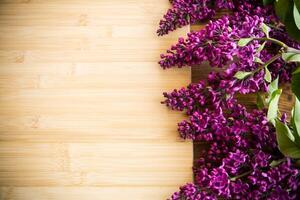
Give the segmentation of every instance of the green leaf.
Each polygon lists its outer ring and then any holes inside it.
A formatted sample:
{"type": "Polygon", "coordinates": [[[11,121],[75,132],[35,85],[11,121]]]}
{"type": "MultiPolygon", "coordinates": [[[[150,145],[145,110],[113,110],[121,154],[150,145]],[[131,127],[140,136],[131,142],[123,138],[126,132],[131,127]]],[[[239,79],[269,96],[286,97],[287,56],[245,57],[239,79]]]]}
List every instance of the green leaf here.
{"type": "Polygon", "coordinates": [[[278,84],[279,78],[277,77],[276,79],[271,82],[268,86],[268,93],[271,95],[274,91],[278,89],[278,84]]]}
{"type": "Polygon", "coordinates": [[[300,41],[300,31],[296,24],[296,22],[294,18],[293,11],[293,6],[290,11],[289,9],[289,13],[286,16],[286,18],[284,22],[283,22],[285,25],[287,31],[289,35],[290,36],[295,39],[295,40],[300,41]]]}
{"type": "Polygon", "coordinates": [[[254,58],[254,62],[262,64],[264,64],[260,58],[256,57],[254,58]]]}
{"type": "Polygon", "coordinates": [[[280,89],[275,90],[272,94],[271,97],[271,98],[269,102],[268,112],[267,113],[267,117],[268,121],[269,121],[273,124],[275,124],[275,119],[277,118],[278,112],[278,105],[281,93],[282,93],[282,90],[280,89]]]}
{"type": "Polygon", "coordinates": [[[282,59],[287,62],[288,62],[291,57],[295,55],[295,53],[289,52],[285,53],[282,54],[282,59]]]}
{"type": "Polygon", "coordinates": [[[283,53],[282,55],[282,59],[286,62],[300,62],[300,54],[296,53],[288,52],[287,53],[283,53]]]}
{"type": "Polygon", "coordinates": [[[293,158],[300,158],[300,147],[295,144],[293,140],[293,135],[291,132],[291,131],[287,125],[278,120],[276,120],[276,136],[278,144],[278,146],[280,150],[285,156],[293,158]]]}
{"type": "Polygon", "coordinates": [[[296,6],[296,4],[294,4],[293,13],[295,23],[298,29],[300,30],[300,14],[296,6]]]}
{"type": "Polygon", "coordinates": [[[268,82],[270,83],[272,81],[272,77],[270,72],[266,66],[265,69],[265,74],[264,79],[268,82]]]}
{"type": "Polygon", "coordinates": [[[252,72],[239,71],[233,76],[236,78],[240,80],[243,79],[252,74],[252,72]]]}
{"type": "Polygon", "coordinates": [[[300,0],[294,0],[294,4],[295,4],[299,12],[300,8],[300,0]]]}
{"type": "Polygon", "coordinates": [[[285,25],[287,32],[291,37],[299,42],[300,42],[300,31],[297,27],[294,20],[289,20],[285,22],[285,25]]]}
{"type": "Polygon", "coordinates": [[[243,47],[247,45],[247,44],[253,40],[253,38],[243,38],[238,41],[238,46],[243,47]]]}
{"type": "Polygon", "coordinates": [[[263,94],[257,93],[256,103],[259,110],[260,109],[264,109],[266,106],[265,96],[263,94]]]}
{"type": "Polygon", "coordinates": [[[281,133],[285,133],[283,134],[288,137],[290,141],[291,140],[293,142],[295,142],[295,138],[287,124],[282,122],[278,119],[276,119],[276,128],[279,123],[281,127],[282,128],[280,129],[285,131],[281,133]]]}
{"type": "Polygon", "coordinates": [[[275,1],[273,0],[263,0],[263,5],[266,5],[271,4],[275,1]]]}
{"type": "Polygon", "coordinates": [[[264,49],[266,42],[266,41],[262,43],[257,50],[257,53],[259,53],[264,49]]]}
{"type": "Polygon", "coordinates": [[[277,166],[286,160],[286,158],[283,158],[279,160],[274,160],[268,165],[271,167],[276,167],[277,166]]]}
{"type": "Polygon", "coordinates": [[[291,123],[294,129],[294,135],[296,139],[297,143],[299,143],[300,146],[300,102],[297,97],[296,99],[295,97],[295,104],[293,109],[291,123]]]}
{"type": "Polygon", "coordinates": [[[269,28],[266,24],[263,23],[261,29],[262,27],[262,30],[265,34],[268,39],[269,37],[269,33],[271,29],[270,30],[270,26],[269,28]]]}
{"type": "Polygon", "coordinates": [[[300,101],[300,73],[294,73],[292,74],[292,78],[291,85],[292,91],[300,101]]]}
{"type": "Polygon", "coordinates": [[[286,19],[288,14],[292,11],[293,5],[293,3],[291,1],[287,0],[279,0],[275,1],[275,8],[276,14],[280,19],[283,22],[285,22],[286,19]]]}
{"type": "Polygon", "coordinates": [[[297,69],[291,74],[295,74],[300,73],[300,64],[298,64],[297,69]]]}
{"type": "MultiPolygon", "coordinates": [[[[293,12],[294,6],[294,2],[290,0],[276,0],[274,6],[275,4],[275,10],[277,15],[280,19],[283,24],[284,22],[287,31],[290,36],[299,41],[300,41],[300,32],[296,25],[294,18],[293,12]]],[[[298,5],[298,3],[295,4],[298,5]]]]}

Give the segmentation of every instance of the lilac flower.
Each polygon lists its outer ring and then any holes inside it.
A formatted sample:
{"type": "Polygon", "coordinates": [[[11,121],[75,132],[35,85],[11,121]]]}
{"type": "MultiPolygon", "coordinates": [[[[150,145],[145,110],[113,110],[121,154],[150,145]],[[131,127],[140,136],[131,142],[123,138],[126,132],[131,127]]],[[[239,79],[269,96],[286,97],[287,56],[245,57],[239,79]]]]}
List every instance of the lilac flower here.
{"type": "Polygon", "coordinates": [[[271,157],[272,157],[271,155],[267,153],[262,151],[263,150],[257,150],[253,152],[255,155],[252,159],[251,163],[253,168],[262,167],[267,167],[269,165],[271,157]]]}
{"type": "Polygon", "coordinates": [[[164,68],[168,68],[176,65],[180,67],[187,65],[199,64],[205,61],[209,61],[212,66],[216,66],[221,67],[227,64],[228,62],[233,60],[233,56],[237,53],[235,53],[237,45],[235,40],[234,40],[236,32],[230,29],[228,16],[225,17],[210,23],[202,30],[188,34],[188,38],[185,40],[180,38],[177,44],[170,49],[165,55],[161,55],[162,60],[158,63],[164,68]]]}
{"type": "Polygon", "coordinates": [[[172,196],[170,200],[207,200],[217,200],[216,196],[205,191],[201,191],[199,187],[193,184],[190,184],[190,183],[180,187],[180,192],[175,192],[172,196]]]}
{"type": "Polygon", "coordinates": [[[229,177],[229,176],[224,168],[220,167],[218,168],[214,168],[211,173],[210,175],[211,179],[210,187],[213,191],[214,189],[217,194],[217,195],[225,197],[230,197],[229,182],[230,184],[229,177]]]}
{"type": "MultiPolygon", "coordinates": [[[[211,66],[217,66],[221,68],[227,68],[224,72],[220,72],[217,74],[211,74],[208,78],[210,82],[220,82],[219,87],[225,88],[226,92],[233,95],[237,91],[243,94],[254,92],[261,90],[266,91],[267,85],[264,79],[264,70],[259,70],[252,76],[244,80],[238,81],[234,78],[234,74],[238,71],[252,71],[259,68],[259,63],[255,63],[255,58],[261,56],[263,61],[267,60],[263,57],[264,54],[257,53],[257,49],[261,46],[258,41],[253,41],[250,45],[243,47],[237,47],[237,39],[244,37],[260,37],[265,36],[260,27],[263,22],[263,18],[256,16],[245,16],[238,21],[234,20],[227,16],[223,17],[210,23],[204,29],[197,32],[190,33],[187,39],[180,38],[177,44],[171,47],[166,54],[161,55],[162,60],[158,63],[164,68],[167,68],[175,66],[182,67],[188,65],[195,65],[207,61],[209,62],[211,66]]],[[[265,55],[270,57],[270,54],[265,55]]]]}
{"type": "MultiPolygon", "coordinates": [[[[222,72],[219,72],[218,80],[214,79],[210,82],[217,81],[223,81],[223,85],[227,88],[226,92],[232,94],[236,92],[244,94],[267,90],[267,83],[264,79],[265,71],[260,68],[261,64],[256,59],[266,62],[277,53],[280,47],[268,42],[263,51],[257,51],[262,44],[262,42],[255,40],[245,47],[241,47],[237,46],[237,41],[241,38],[253,37],[257,38],[266,37],[261,28],[262,23],[277,24],[278,20],[274,14],[273,10],[268,7],[263,8],[259,6],[255,7],[252,1],[246,1],[234,8],[233,14],[221,17],[220,19],[209,22],[204,29],[199,31],[190,33],[186,39],[180,38],[177,44],[171,47],[166,54],[162,54],[159,63],[164,69],[176,66],[179,67],[197,65],[207,61],[213,67],[215,66],[226,69],[222,72]],[[235,80],[234,76],[237,71],[255,71],[255,73],[243,80],[239,81],[235,80]]],[[[274,80],[278,75],[281,82],[290,81],[292,73],[296,66],[294,63],[286,63],[280,58],[268,66],[274,80]]],[[[290,39],[284,31],[284,27],[278,25],[278,28],[272,29],[270,35],[275,38],[280,39],[287,44],[297,49],[300,49],[300,44],[290,39]]],[[[181,0],[175,4],[179,7],[181,0]]]]}
{"type": "MultiPolygon", "coordinates": [[[[300,180],[297,175],[299,172],[289,160],[283,161],[276,166],[271,165],[272,160],[281,160],[283,156],[278,149],[275,136],[275,131],[272,125],[268,123],[265,112],[256,110],[249,112],[244,106],[240,105],[234,97],[230,99],[221,96],[218,90],[220,88],[214,86],[206,87],[204,83],[200,81],[200,85],[192,84],[187,88],[182,88],[179,92],[174,90],[171,94],[166,94],[166,104],[172,108],[179,108],[184,111],[189,115],[189,120],[184,120],[178,124],[178,128],[180,135],[184,138],[206,143],[206,147],[199,155],[199,159],[195,161],[194,171],[195,177],[195,183],[200,191],[210,192],[205,195],[227,199],[264,199],[275,198],[278,187],[284,190],[290,199],[297,199],[297,191],[300,186],[300,180]]],[[[189,198],[193,199],[190,194],[189,198]]]]}
{"type": "Polygon", "coordinates": [[[248,163],[248,156],[247,154],[240,151],[241,150],[237,150],[234,152],[229,152],[229,153],[228,157],[224,158],[223,161],[223,165],[227,172],[228,171],[230,174],[235,175],[240,171],[240,170],[243,166],[244,165],[248,163]]]}
{"type": "Polygon", "coordinates": [[[160,21],[158,32],[157,30],[158,35],[164,35],[168,33],[169,32],[186,25],[190,23],[194,23],[199,20],[203,20],[209,18],[211,18],[214,14],[215,16],[215,11],[210,7],[211,1],[212,0],[172,0],[171,2],[173,6],[173,8],[168,10],[166,14],[164,15],[164,19],[160,21]]]}
{"type": "MultiPolygon", "coordinates": [[[[261,63],[266,63],[277,54],[281,47],[275,44],[268,42],[264,44],[265,48],[261,49],[263,43],[258,40],[251,41],[245,46],[238,46],[237,41],[241,38],[261,38],[266,36],[262,29],[263,22],[274,27],[270,32],[271,37],[279,39],[293,48],[300,49],[300,44],[290,39],[287,35],[284,28],[278,21],[271,6],[261,7],[261,0],[247,0],[243,1],[233,0],[171,0],[173,7],[161,22],[158,34],[162,35],[187,24],[207,19],[211,20],[202,30],[190,33],[186,39],[180,38],[177,44],[173,45],[166,54],[162,54],[159,63],[164,69],[176,66],[180,67],[200,64],[207,61],[212,67],[222,68],[208,74],[207,80],[191,84],[187,87],[164,94],[165,100],[161,102],[172,109],[185,112],[189,118],[177,124],[181,138],[188,139],[204,144],[205,148],[200,152],[193,168],[195,176],[194,184],[188,184],[181,187],[179,192],[173,193],[172,200],[225,199],[257,200],[264,199],[300,199],[300,179],[299,170],[292,161],[281,154],[277,146],[274,127],[266,120],[266,111],[253,110],[249,111],[244,106],[240,105],[235,97],[237,93],[244,94],[267,90],[264,67],[261,63]],[[231,9],[231,13],[216,20],[212,19],[218,9],[231,9]],[[251,72],[250,75],[241,80],[235,77],[237,71],[251,72]]],[[[279,58],[267,66],[273,79],[279,76],[280,82],[289,82],[293,71],[296,66],[290,63],[286,63],[279,58]]]]}
{"type": "Polygon", "coordinates": [[[171,4],[172,4],[173,8],[169,9],[162,19],[159,24],[159,28],[157,31],[158,35],[164,35],[169,32],[188,24],[193,24],[197,22],[200,22],[205,20],[210,19],[215,16],[217,11],[225,9],[235,11],[239,11],[243,13],[248,12],[246,13],[251,15],[260,14],[269,14],[269,9],[265,9],[265,10],[261,8],[261,1],[257,0],[246,0],[244,1],[232,0],[175,0],[170,0],[171,4]]]}
{"type": "Polygon", "coordinates": [[[249,191],[248,193],[249,189],[249,184],[245,182],[244,182],[239,179],[240,180],[230,182],[230,190],[232,194],[232,196],[234,196],[236,200],[240,199],[242,200],[244,199],[248,199],[249,197],[248,198],[249,191]]]}

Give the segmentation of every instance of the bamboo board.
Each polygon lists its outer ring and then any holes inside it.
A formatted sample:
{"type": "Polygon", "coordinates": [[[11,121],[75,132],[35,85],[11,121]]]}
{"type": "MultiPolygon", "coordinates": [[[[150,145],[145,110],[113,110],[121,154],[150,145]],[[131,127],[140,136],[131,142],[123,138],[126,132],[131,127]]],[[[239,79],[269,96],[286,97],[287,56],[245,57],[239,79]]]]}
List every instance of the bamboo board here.
{"type": "Polygon", "coordinates": [[[165,51],[181,35],[185,35],[189,27],[184,28],[165,37],[158,38],[155,34],[158,22],[169,6],[168,1],[155,0],[3,0],[0,3],[0,188],[0,200],[113,200],[117,199],[146,200],[165,199],[182,184],[192,181],[192,144],[179,139],[176,125],[184,116],[177,112],[171,111],[160,104],[163,92],[186,85],[191,81],[189,68],[163,71],[158,65],[159,54],[165,51]]]}

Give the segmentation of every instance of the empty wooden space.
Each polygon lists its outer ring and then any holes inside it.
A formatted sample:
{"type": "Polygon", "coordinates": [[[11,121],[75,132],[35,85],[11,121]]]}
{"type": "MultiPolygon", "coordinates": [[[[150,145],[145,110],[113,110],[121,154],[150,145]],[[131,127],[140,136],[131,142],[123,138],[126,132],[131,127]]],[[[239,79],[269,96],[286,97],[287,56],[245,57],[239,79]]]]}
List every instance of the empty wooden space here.
{"type": "Polygon", "coordinates": [[[168,0],[0,0],[0,200],[114,200],[118,199],[139,200],[156,200],[165,199],[182,184],[192,180],[192,144],[179,139],[176,125],[184,116],[180,113],[169,110],[160,103],[163,92],[186,85],[190,82],[190,72],[189,68],[162,70],[158,65],[159,55],[167,49],[181,35],[185,35],[189,26],[163,37],[157,37],[155,33],[159,20],[169,6],[168,0]]]}

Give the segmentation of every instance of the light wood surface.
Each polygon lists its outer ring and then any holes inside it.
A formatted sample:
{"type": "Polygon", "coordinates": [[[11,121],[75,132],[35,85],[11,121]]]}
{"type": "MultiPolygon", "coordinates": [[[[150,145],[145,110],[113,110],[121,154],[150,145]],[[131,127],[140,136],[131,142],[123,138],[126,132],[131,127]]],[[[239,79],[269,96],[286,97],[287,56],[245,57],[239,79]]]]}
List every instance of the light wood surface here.
{"type": "Polygon", "coordinates": [[[192,180],[192,144],[179,139],[176,125],[184,116],[180,113],[169,110],[161,104],[162,92],[186,85],[190,82],[190,72],[189,68],[179,69],[163,70],[158,66],[159,54],[165,51],[181,35],[185,35],[189,27],[184,28],[165,37],[157,37],[155,33],[158,22],[170,4],[165,0],[0,0],[0,200],[114,200],[118,199],[133,200],[156,200],[165,199],[182,184],[192,180]]]}

